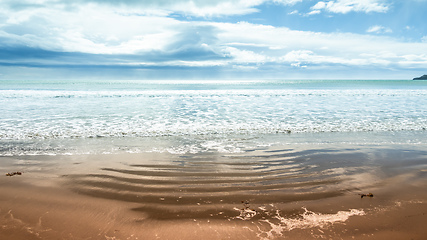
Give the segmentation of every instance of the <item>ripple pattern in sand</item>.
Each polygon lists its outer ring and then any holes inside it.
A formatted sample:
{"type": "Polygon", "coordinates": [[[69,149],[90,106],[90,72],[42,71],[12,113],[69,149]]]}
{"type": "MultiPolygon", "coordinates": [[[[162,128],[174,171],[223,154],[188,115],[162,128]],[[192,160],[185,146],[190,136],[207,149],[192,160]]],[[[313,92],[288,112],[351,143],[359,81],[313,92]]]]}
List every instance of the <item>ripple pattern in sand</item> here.
{"type": "Polygon", "coordinates": [[[89,174],[79,174],[66,176],[72,182],[71,187],[79,193],[95,197],[129,202],[141,204],[140,207],[133,208],[134,211],[143,212],[147,218],[163,219],[202,218],[230,218],[239,214],[239,209],[244,211],[246,202],[258,206],[271,204],[321,199],[338,196],[358,189],[369,184],[371,175],[367,175],[367,168],[360,159],[360,154],[352,150],[345,151],[327,150],[267,150],[263,149],[239,154],[221,155],[217,153],[212,153],[177,155],[167,155],[163,154],[164,158],[153,160],[143,158],[127,163],[119,163],[114,167],[103,167],[97,172],[89,174]]]}

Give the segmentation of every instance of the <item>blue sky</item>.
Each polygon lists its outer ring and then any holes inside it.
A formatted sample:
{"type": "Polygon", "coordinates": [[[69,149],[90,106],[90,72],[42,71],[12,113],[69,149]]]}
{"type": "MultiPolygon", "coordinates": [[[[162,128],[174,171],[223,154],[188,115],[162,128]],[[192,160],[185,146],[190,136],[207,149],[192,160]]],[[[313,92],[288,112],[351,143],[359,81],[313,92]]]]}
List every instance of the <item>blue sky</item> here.
{"type": "Polygon", "coordinates": [[[114,0],[34,0],[30,1],[10,0],[0,0],[0,79],[44,79],[48,78],[105,79],[264,79],[272,78],[287,79],[407,79],[427,73],[427,23],[425,15],[427,8],[427,0],[256,0],[114,0]]]}

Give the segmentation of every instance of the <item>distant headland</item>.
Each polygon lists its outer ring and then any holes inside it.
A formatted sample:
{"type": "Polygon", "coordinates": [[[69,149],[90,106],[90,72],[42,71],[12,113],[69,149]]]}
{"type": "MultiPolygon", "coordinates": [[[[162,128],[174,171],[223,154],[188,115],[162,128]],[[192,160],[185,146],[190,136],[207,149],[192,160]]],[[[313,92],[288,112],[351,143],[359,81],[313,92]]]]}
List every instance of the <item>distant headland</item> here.
{"type": "Polygon", "coordinates": [[[427,80],[427,75],[423,75],[423,76],[417,78],[413,78],[413,80],[427,80]]]}

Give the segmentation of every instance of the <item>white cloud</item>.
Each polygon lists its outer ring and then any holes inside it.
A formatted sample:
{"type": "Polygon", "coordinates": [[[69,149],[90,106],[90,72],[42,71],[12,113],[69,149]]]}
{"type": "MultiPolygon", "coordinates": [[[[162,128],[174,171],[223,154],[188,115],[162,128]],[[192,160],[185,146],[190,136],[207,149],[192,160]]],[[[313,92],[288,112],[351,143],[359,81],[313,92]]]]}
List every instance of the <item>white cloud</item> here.
{"type": "MultiPolygon", "coordinates": [[[[413,66],[427,66],[427,60],[424,56],[420,56],[418,52],[427,52],[427,45],[420,43],[401,42],[397,39],[384,37],[345,33],[324,33],[304,31],[297,31],[286,28],[278,28],[270,26],[258,25],[243,22],[236,24],[217,23],[216,25],[220,33],[218,37],[220,44],[226,46],[232,46],[241,51],[250,45],[250,43],[255,44],[260,48],[251,53],[251,57],[247,57],[247,62],[261,62],[265,64],[272,63],[283,63],[292,66],[306,66],[315,65],[322,66],[335,65],[358,66],[375,66],[387,68],[403,64],[407,65],[410,61],[417,64],[413,66]],[[419,58],[408,58],[408,53],[411,53],[419,58]]],[[[239,56],[239,62],[242,63],[246,57],[239,56]]]]}
{"type": "Polygon", "coordinates": [[[204,17],[230,15],[240,15],[252,13],[259,11],[254,7],[258,5],[263,1],[251,0],[253,1],[209,1],[211,2],[202,1],[204,3],[200,3],[201,1],[178,1],[171,5],[167,6],[171,11],[175,12],[179,12],[190,15],[195,16],[204,17]]]}
{"type": "Polygon", "coordinates": [[[314,54],[312,51],[308,50],[293,50],[295,51],[291,51],[281,58],[282,61],[291,62],[305,62],[313,60],[314,54]]]}
{"type": "Polygon", "coordinates": [[[400,57],[398,63],[399,64],[407,68],[427,68],[427,55],[425,54],[408,54],[400,57]]]}
{"type": "Polygon", "coordinates": [[[337,0],[333,1],[327,1],[329,2],[320,1],[314,5],[311,9],[316,13],[323,10],[334,13],[340,13],[345,14],[353,11],[356,12],[363,12],[367,13],[372,12],[387,12],[389,8],[384,2],[383,0],[337,0]]]}
{"type": "Polygon", "coordinates": [[[308,50],[295,50],[297,51],[292,51],[280,58],[280,61],[290,63],[291,66],[300,66],[302,63],[304,67],[308,64],[313,64],[317,65],[328,64],[352,65],[356,66],[367,65],[373,62],[371,58],[371,60],[358,58],[353,58],[347,59],[336,56],[320,55],[316,54],[312,51],[308,50]]]}
{"type": "Polygon", "coordinates": [[[310,7],[314,10],[319,10],[323,9],[327,7],[327,4],[325,2],[321,1],[317,3],[312,7],[310,7]]]}
{"type": "Polygon", "coordinates": [[[310,15],[314,15],[319,14],[322,12],[319,10],[312,10],[312,11],[307,14],[310,15]]]}
{"type": "MultiPolygon", "coordinates": [[[[20,11],[24,9],[44,8],[53,8],[72,9],[84,5],[94,5],[111,7],[115,8],[119,11],[122,9],[133,10],[134,14],[154,15],[159,16],[165,16],[172,13],[180,13],[188,16],[207,17],[217,16],[238,15],[253,13],[259,11],[256,7],[265,3],[272,3],[284,5],[293,5],[304,0],[218,0],[214,1],[208,0],[162,0],[126,1],[104,0],[77,0],[73,1],[63,0],[21,0],[17,2],[16,0],[3,0],[2,3],[5,7],[8,6],[15,11],[20,11]]],[[[26,18],[26,15],[20,15],[19,18],[26,18]]]]}
{"type": "Polygon", "coordinates": [[[183,27],[187,24],[167,17],[153,16],[143,16],[123,14],[123,9],[119,10],[93,5],[88,5],[71,11],[64,11],[59,8],[45,8],[27,9],[17,12],[13,12],[9,13],[9,19],[5,27],[12,28],[16,30],[22,27],[26,28],[26,34],[15,33],[14,30],[9,31],[9,38],[26,45],[54,51],[73,52],[80,52],[98,54],[131,54],[140,51],[146,51],[159,50],[164,48],[171,42],[168,39],[173,37],[177,32],[179,27],[183,27]],[[16,18],[21,15],[25,15],[27,18],[16,18]]]}
{"type": "Polygon", "coordinates": [[[282,4],[287,5],[293,5],[299,2],[301,2],[304,0],[273,0],[273,2],[282,4]]]}
{"type": "Polygon", "coordinates": [[[427,54],[410,54],[406,55],[404,55],[401,57],[405,60],[410,61],[426,61],[427,59],[427,54]]]}
{"type": "Polygon", "coordinates": [[[371,26],[366,32],[371,33],[392,33],[392,30],[389,28],[383,26],[377,25],[373,25],[375,26],[371,26]]]}
{"type": "Polygon", "coordinates": [[[256,52],[246,50],[242,50],[232,47],[226,47],[223,51],[226,56],[228,56],[232,57],[233,61],[239,63],[264,63],[267,59],[267,57],[263,55],[255,53],[256,52]]]}
{"type": "MultiPolygon", "coordinates": [[[[65,10],[64,5],[58,1],[53,7],[25,8],[15,11],[0,10],[5,20],[0,26],[0,46],[23,46],[50,51],[110,55],[117,61],[112,63],[119,65],[154,66],[187,66],[192,67],[227,66],[242,69],[254,69],[258,67],[283,65],[301,67],[341,65],[350,66],[376,66],[388,68],[395,66],[406,66],[427,67],[427,57],[418,53],[427,51],[427,44],[421,43],[403,42],[397,39],[369,34],[331,33],[292,30],[288,28],[243,22],[235,23],[226,23],[207,21],[185,21],[175,19],[161,12],[149,11],[139,14],[139,8],[115,7],[91,3],[65,10]]],[[[324,11],[346,1],[319,2],[311,9],[314,11],[324,11]]],[[[254,6],[264,1],[248,1],[245,6],[242,1],[229,1],[234,4],[242,4],[243,8],[254,6]]],[[[366,32],[370,33],[387,32],[388,28],[381,26],[373,26],[366,32]]],[[[196,7],[213,5],[207,0],[204,6],[201,0],[194,2],[196,7]]],[[[379,1],[359,1],[360,4],[375,3],[379,4],[379,1]]],[[[293,4],[298,1],[281,1],[280,4],[293,4]]],[[[356,12],[356,5],[352,5],[354,10],[356,12]]],[[[422,40],[427,41],[427,36],[422,40]]]]}

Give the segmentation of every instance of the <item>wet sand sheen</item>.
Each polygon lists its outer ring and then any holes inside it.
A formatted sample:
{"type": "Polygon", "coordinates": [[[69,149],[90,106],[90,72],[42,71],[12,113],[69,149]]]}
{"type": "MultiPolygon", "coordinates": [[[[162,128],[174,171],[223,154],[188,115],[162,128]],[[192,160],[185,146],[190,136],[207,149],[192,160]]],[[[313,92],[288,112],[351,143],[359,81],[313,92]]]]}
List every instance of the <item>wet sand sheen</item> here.
{"type": "Polygon", "coordinates": [[[419,240],[427,231],[418,223],[427,221],[427,195],[426,188],[427,167],[426,152],[419,147],[369,146],[310,146],[310,148],[271,149],[267,148],[235,154],[222,154],[215,152],[179,155],[160,153],[110,155],[38,156],[2,157],[3,171],[23,171],[23,176],[5,177],[0,179],[3,194],[0,198],[1,238],[12,236],[16,239],[132,239],[227,239],[255,239],[331,237],[348,239],[355,238],[390,239],[394,236],[409,236],[419,240]],[[374,192],[374,198],[360,198],[359,194],[374,192]]]}

